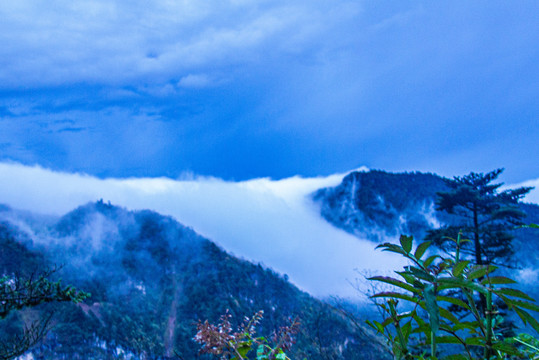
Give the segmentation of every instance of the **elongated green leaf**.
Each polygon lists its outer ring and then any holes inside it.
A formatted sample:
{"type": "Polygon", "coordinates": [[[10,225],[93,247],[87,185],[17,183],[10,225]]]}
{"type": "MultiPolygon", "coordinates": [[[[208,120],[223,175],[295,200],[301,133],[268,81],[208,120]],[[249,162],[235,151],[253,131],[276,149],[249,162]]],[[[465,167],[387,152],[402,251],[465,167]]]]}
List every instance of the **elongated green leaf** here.
{"type": "Polygon", "coordinates": [[[368,280],[373,280],[382,282],[390,284],[414,293],[420,293],[421,291],[406,283],[396,279],[390,277],[382,276],[376,276],[374,277],[368,278],[368,280]]]}
{"type": "Polygon", "coordinates": [[[426,331],[430,333],[430,327],[427,325],[423,325],[425,326],[417,326],[412,329],[412,334],[421,333],[425,333],[426,331]]]}
{"type": "MultiPolygon", "coordinates": [[[[373,329],[382,334],[384,333],[384,328],[381,323],[377,322],[379,321],[374,321],[366,320],[366,323],[373,328],[373,329]]],[[[259,348],[257,349],[260,349],[260,345],[259,348]]],[[[262,349],[263,351],[263,348],[262,349]]],[[[257,351],[258,353],[258,350],[257,351]]]]}
{"type": "Polygon", "coordinates": [[[399,241],[400,239],[400,243],[403,249],[406,253],[410,253],[412,248],[413,238],[414,237],[403,235],[401,235],[399,241]]]}
{"type": "Polygon", "coordinates": [[[514,308],[513,301],[515,299],[511,299],[504,295],[500,293],[497,293],[498,297],[510,308],[508,309],[512,309],[514,308]]]}
{"type": "Polygon", "coordinates": [[[455,277],[456,277],[460,276],[465,268],[469,265],[470,261],[466,260],[465,260],[457,263],[454,267],[452,272],[455,277]]]}
{"type": "Polygon", "coordinates": [[[438,332],[439,328],[439,309],[438,305],[436,301],[436,296],[435,291],[433,285],[429,285],[423,290],[423,295],[425,299],[426,308],[429,318],[431,329],[434,335],[438,332]]]}
{"type": "Polygon", "coordinates": [[[402,331],[405,343],[409,343],[408,342],[409,337],[412,332],[412,322],[411,320],[407,322],[402,326],[402,331]]]}
{"type": "Polygon", "coordinates": [[[433,282],[436,278],[431,274],[422,269],[416,267],[410,266],[406,268],[408,271],[418,278],[429,282],[433,282]]]}
{"type": "Polygon", "coordinates": [[[529,323],[534,329],[536,331],[539,333],[539,322],[526,311],[522,309],[518,308],[514,308],[514,309],[525,324],[529,323]]]}
{"type": "Polygon", "coordinates": [[[461,344],[461,342],[454,336],[436,336],[436,343],[439,344],[461,344]]]}
{"type": "Polygon", "coordinates": [[[386,318],[382,323],[382,325],[384,328],[387,327],[391,322],[392,324],[394,320],[390,317],[386,318]]]}
{"type": "Polygon", "coordinates": [[[383,243],[385,244],[378,245],[375,249],[382,248],[382,251],[387,251],[396,253],[407,256],[407,254],[402,247],[389,243],[383,243]]]}
{"type": "Polygon", "coordinates": [[[496,277],[491,277],[483,279],[481,282],[483,284],[487,284],[487,283],[492,285],[507,284],[513,284],[517,282],[509,278],[501,276],[494,276],[496,277]]]}
{"type": "Polygon", "coordinates": [[[438,289],[439,291],[452,288],[463,288],[472,290],[477,291],[486,295],[488,291],[485,287],[481,285],[465,279],[450,277],[442,277],[437,279],[437,281],[440,285],[438,289]]]}
{"type": "Polygon", "coordinates": [[[418,280],[414,277],[414,276],[409,273],[405,271],[400,271],[402,272],[396,271],[396,273],[400,275],[406,282],[412,285],[418,280]]]}
{"type": "Polygon", "coordinates": [[[457,317],[452,314],[449,310],[440,307],[439,310],[440,315],[445,318],[451,321],[452,323],[457,324],[459,323],[459,321],[457,317]]]}
{"type": "Polygon", "coordinates": [[[418,328],[416,329],[423,331],[423,334],[424,332],[426,338],[429,339],[431,335],[431,330],[429,325],[419,316],[418,315],[416,311],[415,310],[410,314],[412,314],[412,318],[415,320],[418,325],[418,328]]]}
{"type": "Polygon", "coordinates": [[[534,312],[539,312],[539,306],[536,304],[525,301],[512,299],[511,301],[513,305],[529,310],[536,311],[534,312]]]}
{"type": "Polygon", "coordinates": [[[468,280],[472,280],[483,277],[497,269],[497,267],[490,265],[485,266],[483,265],[477,265],[467,274],[467,278],[468,280]]]}
{"type": "Polygon", "coordinates": [[[414,256],[416,259],[420,260],[421,258],[429,247],[430,247],[431,243],[431,241],[426,241],[417,246],[414,256]]]}
{"type": "Polygon", "coordinates": [[[435,259],[441,257],[438,255],[433,255],[429,257],[425,260],[423,264],[425,267],[429,267],[433,262],[435,259]]]}
{"type": "Polygon", "coordinates": [[[416,303],[421,300],[417,298],[409,295],[396,292],[381,292],[371,296],[371,298],[394,298],[401,299],[415,303],[416,303]]]}
{"type": "Polygon", "coordinates": [[[502,294],[508,296],[516,297],[524,299],[531,301],[535,301],[536,300],[529,296],[525,293],[517,289],[509,288],[498,288],[493,291],[496,295],[502,294]]]}
{"type": "Polygon", "coordinates": [[[518,308],[513,308],[522,321],[524,325],[527,325],[528,321],[527,322],[527,317],[525,315],[526,312],[525,311],[518,308]]]}
{"type": "Polygon", "coordinates": [[[483,346],[485,345],[485,341],[484,338],[480,337],[469,337],[465,339],[465,343],[468,345],[472,345],[483,346]]]}
{"type": "Polygon", "coordinates": [[[477,330],[479,326],[479,322],[475,321],[465,322],[467,321],[464,321],[460,322],[453,327],[454,332],[455,331],[462,330],[466,329],[471,331],[473,333],[477,333],[476,329],[477,330]]]}
{"type": "Polygon", "coordinates": [[[461,307],[465,309],[470,310],[470,308],[468,304],[467,304],[463,301],[457,298],[445,296],[437,296],[437,301],[443,301],[448,302],[454,305],[461,307]]]}
{"type": "Polygon", "coordinates": [[[511,355],[519,356],[520,354],[519,350],[515,347],[508,343],[504,342],[495,342],[492,347],[496,350],[500,351],[506,354],[511,355]]]}
{"type": "Polygon", "coordinates": [[[446,360],[468,360],[470,359],[466,356],[462,354],[450,354],[452,355],[448,355],[441,359],[446,360]]]}

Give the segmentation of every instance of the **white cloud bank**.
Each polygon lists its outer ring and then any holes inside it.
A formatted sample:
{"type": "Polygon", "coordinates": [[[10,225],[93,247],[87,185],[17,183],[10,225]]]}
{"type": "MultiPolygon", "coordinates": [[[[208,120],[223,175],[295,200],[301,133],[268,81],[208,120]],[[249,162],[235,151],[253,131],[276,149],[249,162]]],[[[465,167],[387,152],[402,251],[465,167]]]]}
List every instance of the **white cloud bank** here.
{"type": "Polygon", "coordinates": [[[399,258],[390,254],[374,251],[374,243],[360,240],[332,226],[321,218],[316,205],[311,202],[307,195],[322,187],[338,185],[345,174],[316,178],[304,178],[296,177],[275,181],[265,178],[239,182],[227,182],[213,178],[199,178],[183,180],[173,180],[165,178],[119,179],[99,179],[85,175],[54,172],[37,166],[31,167],[13,163],[0,163],[0,202],[18,209],[34,211],[39,213],[62,215],[82,204],[100,199],[131,209],[151,209],[172,217],[219,244],[227,250],[238,256],[262,263],[281,273],[289,275],[291,281],[303,289],[317,296],[337,295],[345,297],[355,297],[359,295],[350,284],[359,276],[354,269],[374,271],[400,268],[399,258]]]}

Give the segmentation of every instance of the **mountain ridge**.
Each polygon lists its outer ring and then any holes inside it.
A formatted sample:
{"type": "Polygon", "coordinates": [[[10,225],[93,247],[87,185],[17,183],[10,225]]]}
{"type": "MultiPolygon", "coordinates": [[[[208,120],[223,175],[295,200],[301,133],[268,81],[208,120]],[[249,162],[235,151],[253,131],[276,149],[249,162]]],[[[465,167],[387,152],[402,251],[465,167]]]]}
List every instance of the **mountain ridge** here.
{"type": "MultiPolygon", "coordinates": [[[[187,358],[197,358],[197,347],[192,340],[196,321],[207,319],[214,321],[228,309],[238,320],[259,310],[264,310],[265,316],[259,332],[267,334],[285,324],[291,316],[299,315],[304,329],[298,336],[298,343],[291,353],[296,356],[316,359],[331,355],[341,359],[384,358],[383,347],[367,329],[359,328],[329,306],[294,287],[283,276],[259,265],[233,257],[211,242],[171,218],[152,211],[129,211],[100,201],[79,207],[62,217],[50,229],[40,229],[33,234],[27,233],[4,217],[0,224],[5,234],[0,240],[18,242],[21,256],[31,257],[31,254],[41,254],[40,269],[61,261],[64,265],[57,275],[81,289],[92,293],[92,297],[81,305],[61,304],[53,306],[57,313],[57,325],[49,334],[41,346],[33,350],[34,356],[47,359],[59,357],[107,359],[111,358],[156,359],[173,358],[175,351],[187,358]],[[15,241],[27,237],[23,242],[15,241]]],[[[20,324],[19,320],[12,320],[13,324],[20,324]]],[[[2,258],[2,263],[8,263],[6,258],[2,258]]]]}

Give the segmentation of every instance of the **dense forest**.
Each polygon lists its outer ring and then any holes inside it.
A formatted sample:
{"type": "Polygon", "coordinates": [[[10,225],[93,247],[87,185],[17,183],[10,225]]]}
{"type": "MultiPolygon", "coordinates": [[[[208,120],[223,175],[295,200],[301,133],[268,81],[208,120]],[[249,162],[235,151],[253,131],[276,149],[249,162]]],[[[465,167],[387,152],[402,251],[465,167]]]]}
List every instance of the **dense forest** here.
{"type": "MultiPolygon", "coordinates": [[[[74,300],[70,295],[62,299],[67,301],[41,303],[8,313],[0,323],[0,342],[7,343],[14,337],[24,338],[23,329],[34,324],[46,324],[47,328],[30,352],[34,359],[183,359],[210,358],[209,354],[201,354],[194,337],[202,321],[218,322],[225,313],[230,315],[233,329],[238,327],[245,317],[264,311],[256,332],[269,336],[298,319],[299,325],[293,347],[286,353],[293,359],[377,359],[392,358],[385,341],[360,318],[312,297],[289,283],[287,278],[262,265],[239,259],[172,218],[150,211],[130,211],[99,200],[80,207],[59,218],[40,216],[11,209],[6,206],[0,206],[0,266],[5,286],[13,279],[26,279],[44,273],[56,284],[69,284],[85,293],[74,300]]],[[[449,193],[451,182],[434,174],[410,173],[394,174],[378,171],[349,173],[338,187],[317,190],[312,196],[327,221],[361,238],[367,237],[377,244],[402,234],[410,234],[420,241],[436,229],[459,224],[458,215],[440,210],[439,193],[449,193]]],[[[539,295],[537,284],[524,276],[539,267],[536,255],[539,247],[537,229],[514,227],[511,248],[517,260],[514,266],[501,271],[522,281],[519,288],[535,296],[539,295]]],[[[539,223],[539,205],[518,202],[514,204],[526,223],[539,223]]]]}
{"type": "MultiPolygon", "coordinates": [[[[353,172],[347,175],[339,185],[335,187],[321,189],[313,194],[314,200],[321,204],[321,215],[328,221],[336,226],[356,235],[365,236],[376,241],[381,241],[387,236],[396,236],[401,233],[414,235],[419,238],[423,237],[427,229],[432,228],[439,221],[435,216],[434,204],[437,192],[444,191],[448,188],[443,179],[435,174],[413,173],[402,173],[398,174],[375,170],[367,172],[353,172]]],[[[436,214],[441,220],[445,220],[444,214],[436,214]]]]}
{"type": "Polygon", "coordinates": [[[257,330],[266,335],[298,318],[301,325],[291,354],[294,358],[369,359],[384,358],[383,347],[374,335],[361,324],[351,322],[337,310],[299,290],[270,269],[231,256],[210,241],[172,219],[150,211],[131,212],[102,202],[82,206],[43,228],[28,220],[6,216],[0,224],[1,261],[3,273],[24,276],[56,266],[62,267],[53,275],[91,294],[80,304],[66,303],[47,304],[15,313],[2,323],[4,336],[20,330],[22,324],[32,319],[45,318],[50,310],[54,312],[54,325],[43,340],[31,350],[35,358],[86,359],[163,359],[180,357],[186,359],[198,358],[200,346],[193,341],[197,320],[215,321],[228,310],[238,324],[245,317],[264,310],[264,317],[257,330]]]}

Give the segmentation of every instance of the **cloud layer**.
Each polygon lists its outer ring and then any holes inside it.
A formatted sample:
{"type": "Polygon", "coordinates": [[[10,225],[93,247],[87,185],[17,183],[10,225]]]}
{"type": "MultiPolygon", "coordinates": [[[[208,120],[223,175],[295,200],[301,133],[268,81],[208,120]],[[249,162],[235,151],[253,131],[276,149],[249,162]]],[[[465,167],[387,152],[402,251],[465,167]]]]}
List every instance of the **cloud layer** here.
{"type": "Polygon", "coordinates": [[[101,199],[132,209],[151,209],[172,217],[212,240],[237,256],[262,263],[281,273],[289,275],[291,282],[317,296],[340,295],[354,298],[361,297],[351,285],[359,275],[355,270],[382,271],[399,267],[398,258],[375,250],[373,243],[361,240],[331,226],[320,217],[319,210],[310,200],[308,194],[322,187],[337,185],[345,174],[339,174],[323,178],[305,178],[295,177],[277,181],[262,179],[240,182],[227,182],[213,178],[197,178],[174,180],[164,178],[146,179],[111,179],[101,180],[86,175],[59,173],[38,167],[29,167],[16,164],[0,163],[0,197],[3,202],[15,208],[47,214],[61,215],[86,202],[101,199]]]}
{"type": "Polygon", "coordinates": [[[523,154],[539,152],[539,106],[536,100],[539,82],[537,2],[510,3],[482,1],[426,2],[368,2],[343,0],[211,1],[55,1],[5,0],[0,5],[0,158],[71,172],[83,172],[102,177],[176,177],[185,170],[236,180],[261,177],[284,178],[298,173],[309,176],[339,172],[362,165],[394,171],[419,170],[450,176],[508,166],[507,181],[516,182],[538,177],[534,158],[523,154]]]}
{"type": "MultiPolygon", "coordinates": [[[[337,295],[354,299],[361,298],[354,286],[367,290],[360,274],[387,273],[404,265],[399,257],[374,250],[374,244],[366,240],[361,240],[331,225],[321,218],[319,209],[310,199],[309,195],[318,189],[339,184],[345,174],[337,174],[326,177],[310,178],[294,177],[276,181],[266,178],[237,182],[228,182],[217,178],[199,177],[185,173],[182,179],[158,178],[99,179],[88,175],[55,172],[38,166],[26,166],[15,163],[0,163],[0,203],[7,204],[14,208],[50,215],[62,215],[85,203],[101,199],[132,210],[149,209],[172,216],[185,225],[192,227],[198,233],[216,242],[229,252],[255,262],[261,262],[279,272],[289,275],[291,281],[303,289],[317,296],[337,295]]],[[[512,186],[537,186],[524,200],[539,204],[539,178],[525,183],[512,186]]]]}
{"type": "Polygon", "coordinates": [[[360,10],[356,2],[333,2],[325,0],[305,1],[262,1],[252,2],[228,0],[210,2],[206,1],[97,1],[88,2],[59,0],[41,4],[28,0],[16,1],[5,1],[0,4],[2,50],[0,55],[5,61],[0,77],[2,87],[52,85],[84,82],[114,84],[130,84],[134,81],[161,82],[190,75],[190,71],[219,64],[219,68],[252,62],[257,56],[303,52],[324,37],[324,32],[360,10]]]}

